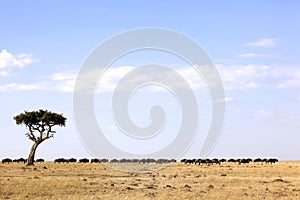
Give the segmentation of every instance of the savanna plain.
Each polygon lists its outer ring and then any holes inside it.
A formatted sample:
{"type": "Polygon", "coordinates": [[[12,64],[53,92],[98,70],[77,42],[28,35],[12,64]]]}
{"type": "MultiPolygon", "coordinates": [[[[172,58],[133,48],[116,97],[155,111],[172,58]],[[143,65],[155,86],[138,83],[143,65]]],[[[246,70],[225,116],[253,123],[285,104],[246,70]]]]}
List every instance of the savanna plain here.
{"type": "Polygon", "coordinates": [[[171,163],[167,165],[154,164],[155,166],[136,164],[117,163],[113,166],[108,164],[100,163],[57,163],[51,162],[37,163],[33,166],[28,167],[20,163],[0,164],[0,199],[102,199],[218,199],[300,199],[300,161],[281,161],[275,164],[257,163],[240,164],[236,163],[223,163],[220,165],[201,165],[178,163],[171,163]],[[117,169],[132,169],[132,172],[124,171],[117,169]],[[139,172],[134,169],[138,166],[139,172]],[[152,171],[153,167],[157,169],[152,171]]]}

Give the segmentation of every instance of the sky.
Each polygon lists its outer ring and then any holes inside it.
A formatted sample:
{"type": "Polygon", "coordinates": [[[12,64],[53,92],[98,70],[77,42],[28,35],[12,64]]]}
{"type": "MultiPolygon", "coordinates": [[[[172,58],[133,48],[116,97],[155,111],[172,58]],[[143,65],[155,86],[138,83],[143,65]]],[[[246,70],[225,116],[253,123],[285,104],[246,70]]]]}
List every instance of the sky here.
{"type": "MultiPolygon", "coordinates": [[[[300,160],[300,37],[300,3],[296,1],[255,0],[251,1],[135,1],[32,1],[0,0],[0,95],[1,99],[0,110],[0,158],[10,157],[15,158],[27,156],[32,142],[25,137],[26,127],[16,125],[12,117],[26,110],[46,109],[63,114],[68,118],[66,128],[56,127],[57,135],[39,146],[36,156],[50,160],[59,157],[94,157],[86,146],[77,130],[74,117],[73,94],[76,78],[84,62],[95,48],[109,38],[122,32],[145,27],[154,27],[176,31],[191,38],[203,47],[217,68],[224,84],[226,109],[222,135],[208,157],[236,158],[241,157],[274,157],[284,160],[300,160]]],[[[199,120],[201,124],[198,134],[184,157],[195,157],[199,154],[204,135],[208,128],[211,118],[211,99],[200,78],[196,77],[190,64],[178,57],[165,52],[146,50],[131,53],[116,60],[99,83],[95,98],[95,116],[112,143],[125,151],[142,153],[154,151],[161,148],[174,138],[180,122],[180,110],[175,97],[163,88],[145,88],[136,93],[128,109],[132,119],[137,125],[144,126],[149,123],[149,109],[155,104],[161,104],[166,110],[169,120],[162,136],[156,141],[136,141],[126,140],[118,128],[111,114],[111,99],[115,86],[122,77],[131,70],[147,63],[159,63],[177,70],[189,83],[195,92],[200,112],[199,120]]]]}

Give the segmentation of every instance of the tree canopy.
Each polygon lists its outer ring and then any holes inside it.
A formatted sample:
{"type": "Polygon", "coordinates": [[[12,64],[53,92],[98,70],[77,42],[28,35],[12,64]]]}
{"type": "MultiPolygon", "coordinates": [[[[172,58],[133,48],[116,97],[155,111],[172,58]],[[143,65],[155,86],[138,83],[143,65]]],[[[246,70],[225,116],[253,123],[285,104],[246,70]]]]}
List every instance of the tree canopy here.
{"type": "Polygon", "coordinates": [[[66,122],[66,118],[61,114],[54,113],[47,110],[39,110],[37,111],[24,111],[24,113],[22,113],[14,117],[14,121],[15,120],[17,125],[21,125],[24,124],[29,130],[29,131],[26,135],[28,138],[36,142],[40,140],[44,140],[49,138],[52,137],[55,132],[55,131],[52,130],[52,127],[57,125],[60,126],[65,126],[66,122]],[[34,135],[35,131],[39,133],[39,135],[34,135]]]}

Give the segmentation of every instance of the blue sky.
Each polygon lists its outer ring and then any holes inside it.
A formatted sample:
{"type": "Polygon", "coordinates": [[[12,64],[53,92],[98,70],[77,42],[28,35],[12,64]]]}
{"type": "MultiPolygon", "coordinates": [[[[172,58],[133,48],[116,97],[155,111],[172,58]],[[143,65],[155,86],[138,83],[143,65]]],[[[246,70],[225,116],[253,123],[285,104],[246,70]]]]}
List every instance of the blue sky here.
{"type": "MultiPolygon", "coordinates": [[[[295,1],[227,1],[90,1],[25,1],[0,1],[0,93],[1,97],[0,132],[0,157],[26,157],[31,143],[25,136],[25,127],[17,127],[11,117],[23,111],[44,108],[63,113],[68,119],[67,128],[59,128],[55,138],[44,142],[38,149],[37,156],[52,159],[58,157],[86,157],[90,156],[83,146],[77,133],[73,115],[73,87],[76,76],[82,64],[92,50],[109,37],[128,30],[145,27],[157,27],[175,30],[188,36],[200,44],[206,51],[218,68],[224,84],[226,95],[226,118],[222,136],[209,157],[277,157],[281,159],[300,159],[300,105],[300,38],[300,22],[299,3],[295,1]]],[[[102,115],[109,115],[109,104],[102,103],[102,99],[109,99],[116,80],[128,70],[145,63],[152,62],[162,63],[174,67],[185,75],[191,81],[188,64],[177,58],[163,53],[149,51],[127,56],[115,62],[111,73],[106,77],[103,91],[95,97],[97,103],[95,111],[100,121],[102,115]]],[[[200,117],[204,122],[203,131],[208,125],[210,108],[204,104],[210,100],[205,91],[195,87],[200,107],[208,114],[200,117]]],[[[138,104],[138,96],[133,109],[133,119],[139,119],[141,124],[146,123],[147,119],[140,111],[144,104],[138,104]]],[[[162,105],[173,98],[162,92],[157,92],[152,99],[155,103],[163,98],[162,105]]],[[[196,141],[186,156],[196,156],[199,149],[200,140],[196,141]]],[[[116,132],[115,125],[109,120],[104,123],[108,131],[116,132]]],[[[175,117],[169,129],[170,135],[176,123],[175,117]]],[[[119,140],[119,145],[125,145],[119,140]]]]}

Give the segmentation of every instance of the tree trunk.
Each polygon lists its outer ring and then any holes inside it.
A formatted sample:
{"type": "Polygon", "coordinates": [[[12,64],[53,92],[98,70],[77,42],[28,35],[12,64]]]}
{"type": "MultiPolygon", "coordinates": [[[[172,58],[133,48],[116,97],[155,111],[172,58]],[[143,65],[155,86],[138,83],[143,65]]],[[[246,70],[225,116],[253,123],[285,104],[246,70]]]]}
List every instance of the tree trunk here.
{"type": "Polygon", "coordinates": [[[32,146],[28,157],[26,165],[28,166],[33,165],[34,165],[34,161],[35,153],[37,148],[40,143],[36,142],[32,145],[32,146]]]}

